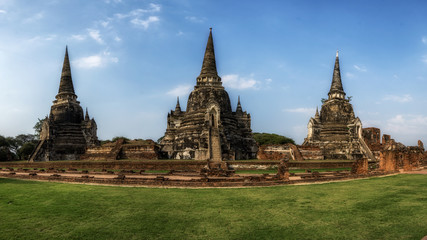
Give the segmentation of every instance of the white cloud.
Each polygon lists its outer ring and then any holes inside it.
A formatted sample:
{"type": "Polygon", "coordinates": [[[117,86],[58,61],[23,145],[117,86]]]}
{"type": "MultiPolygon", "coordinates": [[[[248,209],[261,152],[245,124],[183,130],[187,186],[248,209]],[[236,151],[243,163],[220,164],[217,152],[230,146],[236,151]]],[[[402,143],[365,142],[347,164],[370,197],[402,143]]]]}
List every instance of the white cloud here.
{"type": "Polygon", "coordinates": [[[421,41],[425,44],[427,44],[427,37],[424,36],[424,38],[423,36],[421,41]]]}
{"type": "Polygon", "coordinates": [[[118,19],[122,19],[132,17],[139,17],[146,13],[151,13],[160,12],[161,8],[161,5],[152,3],[150,3],[148,8],[147,9],[143,9],[139,8],[140,9],[135,9],[125,14],[119,13],[115,14],[114,16],[118,19]]]}
{"type": "Polygon", "coordinates": [[[76,60],[73,64],[74,65],[78,68],[91,68],[100,67],[102,63],[102,59],[100,55],[94,55],[92,56],[84,57],[76,60]]]}
{"type": "Polygon", "coordinates": [[[105,51],[103,53],[86,57],[83,57],[73,61],[73,65],[77,68],[82,68],[86,69],[102,67],[108,64],[109,63],[116,63],[119,61],[117,57],[112,57],[110,52],[105,51]]]}
{"type": "Polygon", "coordinates": [[[350,79],[354,79],[356,76],[352,73],[348,72],[346,73],[345,74],[346,78],[350,79]]]}
{"type": "Polygon", "coordinates": [[[29,42],[33,42],[31,43],[42,41],[51,41],[55,39],[56,39],[57,36],[54,34],[50,34],[52,35],[42,36],[36,36],[32,38],[27,40],[29,42]]]}
{"type": "Polygon", "coordinates": [[[401,96],[397,95],[387,95],[382,99],[385,101],[389,101],[401,103],[411,102],[413,99],[411,95],[409,94],[405,94],[401,96]]]}
{"type": "Polygon", "coordinates": [[[78,35],[72,35],[71,37],[73,40],[82,41],[86,39],[86,36],[84,35],[80,35],[76,34],[78,35]]]}
{"type": "Polygon", "coordinates": [[[43,18],[44,18],[44,14],[43,12],[39,12],[32,16],[23,20],[24,23],[31,23],[39,20],[43,18]]]}
{"type": "Polygon", "coordinates": [[[377,127],[382,126],[382,122],[380,120],[370,119],[363,119],[363,127],[377,127]]]}
{"type": "MultiPolygon", "coordinates": [[[[387,121],[385,132],[389,133],[393,134],[399,134],[412,135],[415,137],[420,137],[427,134],[427,116],[419,115],[406,115],[398,114],[392,118],[387,121]]],[[[395,139],[398,141],[400,139],[395,139]]]]}
{"type": "Polygon", "coordinates": [[[48,36],[44,38],[44,40],[49,41],[54,40],[57,36],[53,34],[49,35],[48,36]]]}
{"type": "Polygon", "coordinates": [[[7,11],[0,9],[0,14],[6,14],[7,12],[7,11]]]}
{"type": "Polygon", "coordinates": [[[160,20],[159,17],[155,16],[151,16],[146,19],[147,20],[142,20],[138,18],[131,20],[131,23],[139,27],[142,27],[144,29],[148,29],[148,28],[151,24],[159,21],[160,20]]]}
{"type": "Polygon", "coordinates": [[[295,108],[291,109],[284,109],[284,111],[294,113],[312,114],[314,115],[316,110],[315,108],[314,108],[295,108]]]}
{"type": "Polygon", "coordinates": [[[188,95],[186,94],[190,93],[192,86],[190,85],[180,85],[171,90],[167,92],[167,95],[175,96],[179,96],[188,95]]]}
{"type": "Polygon", "coordinates": [[[105,28],[107,28],[109,26],[110,22],[111,21],[105,20],[107,21],[100,21],[99,23],[105,28]]]}
{"type": "Polygon", "coordinates": [[[114,39],[114,41],[119,42],[122,40],[120,37],[116,36],[114,39]]]}
{"type": "Polygon", "coordinates": [[[109,4],[112,3],[120,3],[123,1],[121,0],[105,0],[105,3],[109,4]]]}
{"type": "Polygon", "coordinates": [[[246,89],[259,89],[260,82],[252,78],[253,77],[248,78],[240,77],[239,75],[235,74],[228,74],[230,75],[225,75],[222,77],[222,81],[226,87],[230,88],[243,90],[246,89]]]}
{"type": "Polygon", "coordinates": [[[422,57],[422,61],[427,64],[427,55],[425,55],[422,57]]]}
{"type": "Polygon", "coordinates": [[[184,35],[184,32],[180,31],[178,31],[176,35],[176,36],[180,36],[184,35]]]}
{"type": "Polygon", "coordinates": [[[365,67],[357,65],[353,65],[353,66],[357,71],[362,72],[366,72],[367,70],[365,67]]]}
{"type": "Polygon", "coordinates": [[[203,17],[201,18],[193,16],[186,16],[185,19],[191,22],[197,23],[201,23],[205,22],[206,18],[203,17]]]}
{"type": "Polygon", "coordinates": [[[87,29],[88,32],[90,37],[94,40],[100,44],[103,44],[104,42],[102,38],[101,37],[99,30],[91,29],[87,29]]]}
{"type": "Polygon", "coordinates": [[[149,11],[152,12],[159,12],[161,9],[161,5],[152,3],[150,3],[149,7],[150,5],[150,7],[149,11]]]}

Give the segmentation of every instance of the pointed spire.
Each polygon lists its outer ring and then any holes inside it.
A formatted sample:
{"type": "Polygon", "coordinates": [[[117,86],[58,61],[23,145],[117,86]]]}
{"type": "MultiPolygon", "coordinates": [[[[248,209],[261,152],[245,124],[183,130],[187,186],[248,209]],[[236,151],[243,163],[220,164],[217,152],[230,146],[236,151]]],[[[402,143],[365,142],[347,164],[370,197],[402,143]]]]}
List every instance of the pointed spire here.
{"type": "Polygon", "coordinates": [[[318,109],[318,107],[316,107],[315,119],[319,119],[320,117],[318,109]]]}
{"type": "Polygon", "coordinates": [[[70,65],[68,54],[68,47],[66,46],[65,54],[64,59],[61,77],[59,89],[58,94],[61,93],[70,93],[75,94],[72,79],[70,65]]]}
{"type": "Polygon", "coordinates": [[[238,101],[236,110],[236,114],[238,112],[239,113],[243,112],[240,101],[240,96],[238,96],[238,101]]]}
{"type": "Polygon", "coordinates": [[[214,48],[212,33],[212,28],[210,28],[210,31],[204,57],[201,71],[199,77],[197,78],[198,86],[200,82],[202,86],[203,85],[217,85],[221,83],[221,79],[218,75],[216,65],[215,55],[214,48]]]}
{"type": "Polygon", "coordinates": [[[343,89],[340,72],[339,59],[339,53],[337,49],[336,56],[335,64],[334,68],[333,77],[330,90],[328,94],[329,95],[329,99],[334,98],[345,99],[345,93],[343,89]]]}
{"type": "Polygon", "coordinates": [[[177,102],[175,110],[176,113],[182,112],[181,111],[179,100],[179,95],[177,98],[177,102]]]}
{"type": "Polygon", "coordinates": [[[90,119],[90,117],[88,113],[88,109],[86,106],[85,120],[85,121],[89,121],[90,119]]]}

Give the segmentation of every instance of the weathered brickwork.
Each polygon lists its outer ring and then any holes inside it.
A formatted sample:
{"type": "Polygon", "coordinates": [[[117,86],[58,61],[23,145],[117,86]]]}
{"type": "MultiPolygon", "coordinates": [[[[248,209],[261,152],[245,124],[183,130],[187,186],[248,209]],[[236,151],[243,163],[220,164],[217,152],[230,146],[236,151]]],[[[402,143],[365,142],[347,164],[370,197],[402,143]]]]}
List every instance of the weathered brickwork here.
{"type": "Polygon", "coordinates": [[[263,145],[259,147],[257,155],[257,159],[262,160],[278,160],[283,159],[292,160],[291,148],[289,144],[284,144],[286,145],[263,145]]]}
{"type": "Polygon", "coordinates": [[[229,97],[227,92],[222,85],[221,79],[218,75],[216,65],[212,34],[211,30],[208,40],[201,71],[194,89],[190,94],[188,99],[186,111],[182,110],[178,100],[175,110],[169,113],[167,119],[167,127],[165,135],[161,143],[162,147],[162,151],[166,153],[167,157],[173,159],[186,159],[205,160],[209,159],[215,162],[219,162],[224,159],[228,160],[239,159],[252,159],[256,157],[257,147],[250,128],[251,122],[250,114],[242,110],[239,98],[236,110],[233,112],[231,106],[229,97]]]}
{"type": "Polygon", "coordinates": [[[368,159],[364,158],[365,159],[359,159],[355,160],[351,169],[351,173],[354,174],[361,175],[365,175],[369,173],[369,170],[368,159]]]}
{"type": "Polygon", "coordinates": [[[309,120],[308,127],[308,134],[302,146],[309,146],[321,148],[323,159],[360,159],[364,157],[373,158],[372,154],[362,138],[362,124],[359,118],[355,116],[352,105],[350,103],[350,99],[345,97],[346,95],[343,88],[341,79],[338,54],[337,52],[331,86],[330,90],[328,94],[328,99],[323,102],[320,112],[317,109],[315,116],[309,120]]]}
{"type": "Polygon", "coordinates": [[[117,142],[103,144],[102,146],[99,146],[88,148],[85,154],[80,159],[87,160],[93,160],[97,161],[104,160],[120,160],[124,159],[141,160],[150,160],[159,159],[161,156],[159,152],[159,147],[154,141],[150,140],[132,140],[128,142],[121,138],[116,141],[117,142]]]}
{"type": "Polygon", "coordinates": [[[303,160],[303,156],[300,151],[300,150],[296,145],[292,144],[274,145],[263,145],[259,147],[257,155],[257,159],[264,160],[279,160],[283,159],[290,160],[294,160],[299,161],[303,160]]]}
{"type": "Polygon", "coordinates": [[[71,75],[71,71],[68,53],[68,49],[66,49],[62,71],[59,89],[50,111],[49,117],[46,118],[43,123],[39,141],[34,151],[30,157],[30,161],[43,161],[66,160],[78,160],[82,154],[84,154],[87,147],[98,145],[97,130],[97,126],[95,120],[90,118],[87,109],[85,116],[75,93],[71,75]]]}

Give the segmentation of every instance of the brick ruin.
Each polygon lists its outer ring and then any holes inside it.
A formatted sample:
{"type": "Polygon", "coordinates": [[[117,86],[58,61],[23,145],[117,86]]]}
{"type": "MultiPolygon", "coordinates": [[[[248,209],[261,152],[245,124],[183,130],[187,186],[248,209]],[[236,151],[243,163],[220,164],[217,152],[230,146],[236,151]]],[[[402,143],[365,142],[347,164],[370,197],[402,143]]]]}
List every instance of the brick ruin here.
{"type": "Polygon", "coordinates": [[[274,160],[323,160],[332,159],[355,160],[354,170],[359,173],[366,172],[366,160],[379,162],[379,168],[386,172],[395,171],[400,168],[407,170],[414,169],[425,163],[427,156],[422,141],[416,147],[407,147],[385,134],[381,137],[381,131],[377,128],[363,128],[360,119],[356,117],[349,99],[344,91],[341,79],[338,52],[337,52],[331,85],[327,100],[323,102],[320,112],[316,109],[315,116],[309,120],[307,137],[301,146],[291,144],[281,145],[267,145],[258,147],[252,135],[250,114],[243,110],[239,96],[236,110],[232,111],[229,97],[217,73],[213,40],[211,28],[208,39],[201,71],[194,89],[189,96],[186,111],[182,110],[178,99],[175,109],[168,114],[166,131],[160,145],[151,140],[141,141],[120,139],[116,142],[100,145],[97,136],[97,126],[95,120],[89,117],[88,111],[84,114],[74,90],[67,47],[65,53],[59,89],[52,106],[49,115],[43,123],[38,144],[30,157],[30,161],[78,160],[92,160],[96,161],[107,160],[130,159],[135,160],[168,158],[177,159],[209,160],[207,167],[229,170],[223,160],[247,159],[274,160]]]}
{"type": "Polygon", "coordinates": [[[40,133],[40,140],[30,157],[29,161],[44,161],[67,160],[78,160],[82,154],[84,154],[87,147],[98,145],[97,130],[97,126],[95,120],[90,118],[87,109],[85,116],[75,93],[72,79],[69,59],[68,54],[68,48],[66,48],[61,77],[60,82],[59,90],[51,107],[50,114],[42,123],[42,129],[40,133]]]}
{"type": "Polygon", "coordinates": [[[293,160],[300,161],[304,159],[299,147],[293,144],[288,143],[288,144],[279,145],[281,144],[264,145],[260,146],[259,147],[257,154],[257,159],[264,160],[283,160],[281,159],[289,160],[293,160]]]}
{"type": "Polygon", "coordinates": [[[121,138],[113,142],[106,143],[100,146],[96,146],[88,148],[85,154],[81,156],[80,160],[92,160],[96,161],[109,160],[121,160],[125,159],[140,160],[154,160],[159,159],[161,155],[159,146],[154,141],[150,140],[126,140],[121,138]]]}
{"type": "Polygon", "coordinates": [[[385,134],[381,137],[381,130],[377,128],[363,128],[363,136],[367,144],[376,158],[379,163],[379,169],[388,172],[394,172],[400,169],[407,171],[412,170],[418,168],[422,165],[425,158],[425,151],[424,146],[422,141],[418,140],[418,146],[406,146],[401,143],[397,142],[389,135],[385,134]]]}
{"type": "Polygon", "coordinates": [[[175,109],[169,113],[167,119],[167,128],[164,137],[161,142],[162,151],[166,153],[168,158],[173,159],[181,159],[210,160],[214,162],[220,162],[224,159],[252,159],[256,157],[257,147],[256,143],[252,135],[250,114],[243,110],[239,98],[236,111],[232,111],[229,96],[227,92],[222,85],[221,79],[218,75],[216,65],[212,32],[211,28],[209,35],[200,75],[197,78],[197,83],[193,90],[190,94],[188,99],[186,111],[182,110],[179,103],[179,98],[175,109]]]}
{"type": "Polygon", "coordinates": [[[320,112],[316,109],[316,113],[314,117],[309,120],[308,127],[308,134],[304,141],[303,146],[315,147],[320,148],[324,159],[346,159],[353,160],[365,158],[373,158],[372,154],[362,138],[362,124],[359,118],[355,116],[352,105],[349,98],[346,98],[341,79],[338,53],[337,51],[331,86],[328,95],[328,99],[323,102],[320,112]]]}

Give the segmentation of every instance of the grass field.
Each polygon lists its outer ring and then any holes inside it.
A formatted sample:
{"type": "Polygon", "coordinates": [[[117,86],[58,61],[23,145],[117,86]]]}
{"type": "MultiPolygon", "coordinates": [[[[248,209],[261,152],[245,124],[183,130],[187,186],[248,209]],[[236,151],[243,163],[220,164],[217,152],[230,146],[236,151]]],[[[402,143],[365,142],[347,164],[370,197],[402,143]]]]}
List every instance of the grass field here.
{"type": "Polygon", "coordinates": [[[322,184],[257,188],[225,189],[165,189],[99,186],[25,181],[8,179],[0,179],[0,239],[420,239],[427,234],[427,175],[396,175],[386,177],[322,184]]]}

